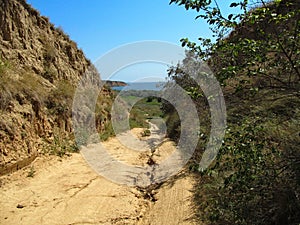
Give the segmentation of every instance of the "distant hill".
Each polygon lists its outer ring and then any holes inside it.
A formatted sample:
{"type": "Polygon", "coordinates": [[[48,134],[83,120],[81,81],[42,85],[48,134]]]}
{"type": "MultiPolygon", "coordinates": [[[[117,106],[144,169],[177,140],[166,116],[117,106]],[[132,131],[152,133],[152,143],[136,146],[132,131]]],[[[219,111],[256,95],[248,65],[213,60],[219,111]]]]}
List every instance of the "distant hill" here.
{"type": "Polygon", "coordinates": [[[126,83],[122,81],[118,81],[104,80],[105,84],[109,87],[116,87],[127,86],[127,83],[126,83]]]}

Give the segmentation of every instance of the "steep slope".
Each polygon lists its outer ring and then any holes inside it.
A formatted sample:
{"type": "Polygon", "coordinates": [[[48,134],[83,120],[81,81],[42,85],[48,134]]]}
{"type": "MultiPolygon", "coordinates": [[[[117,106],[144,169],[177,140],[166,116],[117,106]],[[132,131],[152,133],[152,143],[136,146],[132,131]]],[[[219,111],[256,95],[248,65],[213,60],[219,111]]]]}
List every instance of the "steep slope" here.
{"type": "MultiPolygon", "coordinates": [[[[195,187],[194,198],[197,208],[199,219],[207,224],[268,224],[272,225],[291,224],[299,224],[300,218],[300,203],[299,198],[300,188],[300,158],[299,149],[300,137],[299,132],[300,112],[299,108],[300,104],[299,96],[300,92],[300,60],[299,56],[300,42],[299,34],[300,26],[300,1],[288,0],[281,1],[272,1],[252,9],[229,35],[220,40],[202,55],[206,58],[215,75],[222,85],[227,111],[227,131],[223,143],[213,164],[206,171],[198,173],[198,163],[201,159],[208,140],[210,129],[209,107],[201,92],[185,72],[185,68],[189,66],[188,62],[194,59],[199,60],[194,54],[188,54],[188,60],[179,68],[174,68],[171,78],[188,91],[195,90],[191,95],[198,108],[201,122],[201,138],[195,156],[195,162],[191,161],[190,167],[197,171],[198,179],[195,187]]],[[[172,116],[170,122],[177,125],[178,117],[172,116]]],[[[221,25],[217,35],[223,32],[224,25],[221,25]]],[[[211,21],[212,28],[217,27],[217,22],[211,21]]],[[[176,134],[176,125],[169,135],[176,134]]]]}
{"type": "Polygon", "coordinates": [[[83,74],[91,63],[86,59],[82,51],[78,49],[76,43],[70,40],[68,36],[59,28],[55,28],[53,24],[50,23],[48,18],[39,15],[39,12],[33,9],[23,0],[16,1],[6,0],[1,0],[0,24],[0,33],[1,37],[0,41],[1,45],[1,54],[3,58],[11,60],[17,60],[22,67],[26,66],[30,70],[34,71],[36,74],[41,75],[51,81],[58,80],[68,80],[72,82],[77,82],[82,74],[83,74]]]}
{"type": "MultiPolygon", "coordinates": [[[[67,151],[72,151],[78,149],[75,145],[72,130],[71,111],[74,91],[78,82],[88,69],[92,71],[91,76],[99,77],[99,75],[89,60],[85,58],[84,54],[70,38],[59,28],[55,28],[46,17],[42,16],[23,0],[0,0],[0,117],[0,175],[28,164],[41,152],[48,152],[62,155],[67,151]]],[[[102,107],[99,112],[102,118],[98,120],[99,130],[104,131],[108,119],[112,93],[106,89],[101,92],[99,99],[99,103],[102,107]]]]}

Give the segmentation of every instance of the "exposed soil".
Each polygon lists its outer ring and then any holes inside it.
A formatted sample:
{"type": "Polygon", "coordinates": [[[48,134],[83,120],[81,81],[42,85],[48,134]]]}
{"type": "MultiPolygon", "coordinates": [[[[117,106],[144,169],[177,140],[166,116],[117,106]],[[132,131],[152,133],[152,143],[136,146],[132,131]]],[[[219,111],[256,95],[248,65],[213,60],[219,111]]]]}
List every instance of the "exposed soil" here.
{"type": "MultiPolygon", "coordinates": [[[[165,224],[195,224],[192,219],[193,213],[191,200],[194,178],[183,171],[162,184],[153,185],[146,188],[131,187],[114,183],[96,173],[86,162],[81,154],[73,154],[67,157],[59,158],[52,156],[39,157],[28,167],[0,178],[0,224],[12,225],[19,224],[123,224],[154,225],[165,224]]],[[[143,165],[151,160],[155,163],[167,157],[176,148],[172,142],[165,140],[156,150],[150,146],[149,151],[140,152],[127,149],[114,137],[103,143],[116,159],[129,163],[143,165]]],[[[140,138],[141,129],[135,129],[131,131],[140,138]]],[[[155,127],[151,138],[159,138],[154,134],[155,127]]]]}

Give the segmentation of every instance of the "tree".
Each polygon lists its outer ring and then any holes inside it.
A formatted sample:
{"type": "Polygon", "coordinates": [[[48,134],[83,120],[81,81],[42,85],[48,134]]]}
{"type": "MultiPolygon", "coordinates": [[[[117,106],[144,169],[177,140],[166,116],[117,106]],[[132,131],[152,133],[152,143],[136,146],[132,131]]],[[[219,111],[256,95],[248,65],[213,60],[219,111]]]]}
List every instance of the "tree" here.
{"type": "MultiPolygon", "coordinates": [[[[299,105],[300,83],[300,4],[296,1],[286,0],[267,2],[263,0],[255,1],[242,0],[238,2],[233,1],[229,3],[229,7],[239,9],[239,12],[225,15],[216,0],[171,0],[170,4],[174,3],[183,6],[188,10],[196,10],[199,14],[196,19],[204,19],[209,24],[213,34],[213,39],[199,38],[199,42],[193,42],[186,38],[181,39],[182,45],[187,47],[195,59],[206,61],[223,87],[229,110],[228,115],[228,128],[223,145],[214,164],[207,170],[201,173],[201,177],[195,197],[200,217],[209,224],[300,224],[300,175],[299,132],[296,127],[299,127],[300,115],[299,105]]],[[[197,103],[200,113],[205,104],[200,104],[202,93],[185,72],[183,63],[169,69],[169,77],[187,91],[197,103]]],[[[201,145],[196,151],[201,157],[201,145]]]]}
{"type": "Polygon", "coordinates": [[[263,85],[263,87],[291,89],[295,91],[299,91],[300,72],[300,44],[299,40],[300,36],[300,4],[295,1],[289,0],[277,0],[273,2],[266,3],[264,0],[252,1],[245,0],[240,2],[231,2],[230,7],[235,8],[240,8],[240,13],[225,15],[222,12],[216,0],[171,0],[171,3],[175,3],[179,5],[184,5],[187,10],[192,9],[200,13],[196,18],[200,18],[206,20],[212,31],[215,42],[208,38],[199,38],[200,43],[196,44],[187,38],[181,40],[183,46],[187,46],[191,50],[197,53],[201,59],[208,60],[218,79],[224,85],[228,84],[228,80],[236,79],[235,86],[237,89],[251,82],[250,86],[256,90],[263,85]],[[248,80],[251,76],[252,81],[248,80]]]}

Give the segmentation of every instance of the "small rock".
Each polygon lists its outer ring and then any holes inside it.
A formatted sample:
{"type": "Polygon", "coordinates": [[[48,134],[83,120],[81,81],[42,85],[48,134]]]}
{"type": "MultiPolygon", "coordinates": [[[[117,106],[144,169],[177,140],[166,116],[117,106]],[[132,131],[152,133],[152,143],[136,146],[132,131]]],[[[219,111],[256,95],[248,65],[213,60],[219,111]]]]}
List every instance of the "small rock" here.
{"type": "Polygon", "coordinates": [[[24,205],[18,204],[17,207],[19,209],[21,209],[25,207],[24,205]]]}

